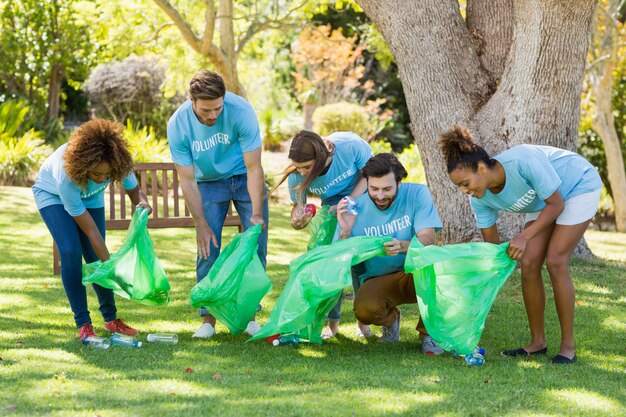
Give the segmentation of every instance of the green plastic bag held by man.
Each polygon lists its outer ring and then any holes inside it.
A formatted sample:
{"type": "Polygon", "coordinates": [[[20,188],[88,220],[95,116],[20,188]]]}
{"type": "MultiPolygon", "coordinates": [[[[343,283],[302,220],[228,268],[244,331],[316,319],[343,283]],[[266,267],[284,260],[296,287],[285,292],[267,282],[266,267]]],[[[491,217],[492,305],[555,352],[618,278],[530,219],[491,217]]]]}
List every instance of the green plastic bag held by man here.
{"type": "Polygon", "coordinates": [[[262,231],[262,225],[258,224],[241,233],[236,234],[230,243],[223,249],[207,276],[192,288],[190,298],[192,306],[197,308],[202,306],[219,321],[227,325],[232,334],[237,335],[246,329],[251,317],[255,315],[259,303],[272,286],[271,282],[265,271],[257,253],[259,236],[262,231]]]}
{"type": "Polygon", "coordinates": [[[499,290],[515,268],[516,262],[506,254],[508,243],[497,245],[481,242],[439,246],[423,247],[415,237],[411,243],[405,261],[405,271],[413,275],[419,307],[425,326],[432,338],[446,351],[454,350],[463,355],[470,354],[477,346],[483,331],[486,318],[499,290]]]}
{"type": "Polygon", "coordinates": [[[148,305],[161,306],[168,304],[170,286],[167,277],[155,252],[153,242],[149,235],[147,225],[149,213],[145,208],[138,208],[134,213],[124,241],[120,249],[104,262],[98,261],[83,265],[83,285],[96,284],[112,290],[119,296],[148,305]]]}
{"type": "Polygon", "coordinates": [[[311,236],[307,245],[307,250],[313,249],[319,246],[329,245],[332,241],[337,227],[337,219],[335,213],[329,212],[331,206],[325,205],[318,210],[316,217],[315,215],[308,226],[311,236]]]}
{"type": "Polygon", "coordinates": [[[384,242],[391,241],[391,237],[356,237],[335,242],[329,245],[316,247],[290,262],[290,277],[271,314],[268,323],[248,341],[255,340],[278,334],[297,333],[299,337],[312,343],[322,344],[321,333],[326,316],[337,302],[343,289],[352,284],[351,267],[371,258],[384,255],[384,242]]]}

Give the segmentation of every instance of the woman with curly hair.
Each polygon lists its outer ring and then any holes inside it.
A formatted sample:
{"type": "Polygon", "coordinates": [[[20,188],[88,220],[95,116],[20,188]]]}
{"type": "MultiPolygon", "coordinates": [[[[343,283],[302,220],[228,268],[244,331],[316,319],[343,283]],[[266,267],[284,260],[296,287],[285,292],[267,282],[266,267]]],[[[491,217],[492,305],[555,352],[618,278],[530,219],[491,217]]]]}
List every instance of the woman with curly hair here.
{"type": "MultiPolygon", "coordinates": [[[[59,250],[61,261],[61,277],[81,339],[95,335],[88,309],[86,290],[82,283],[82,257],[88,263],[98,260],[105,261],[111,257],[105,243],[104,191],[111,182],[121,183],[133,204],[151,210],[145,194],[138,186],[133,170],[133,160],[123,136],[123,125],[100,119],[94,119],[82,125],[73,132],[68,141],[46,159],[32,188],[37,207],[59,250]]],[[[117,317],[113,291],[93,284],[100,306],[100,311],[105,321],[105,328],[110,331],[134,336],[138,332],[117,317]]]]}
{"type": "Polygon", "coordinates": [[[601,187],[601,181],[596,169],[583,157],[573,152],[548,146],[528,145],[518,145],[492,157],[476,143],[467,129],[458,126],[441,136],[440,144],[450,179],[468,196],[483,238],[487,242],[498,244],[500,240],[496,224],[500,211],[526,213],[524,230],[509,241],[508,256],[521,261],[522,289],[531,335],[530,343],[520,348],[503,351],[503,356],[522,357],[546,354],[547,348],[544,325],[545,302],[546,298],[541,271],[545,261],[551,279],[556,307],[561,329],[561,341],[558,354],[552,359],[552,363],[569,364],[576,361],[574,341],[574,316],[575,296],[573,282],[568,268],[571,255],[597,210],[601,187]]]}

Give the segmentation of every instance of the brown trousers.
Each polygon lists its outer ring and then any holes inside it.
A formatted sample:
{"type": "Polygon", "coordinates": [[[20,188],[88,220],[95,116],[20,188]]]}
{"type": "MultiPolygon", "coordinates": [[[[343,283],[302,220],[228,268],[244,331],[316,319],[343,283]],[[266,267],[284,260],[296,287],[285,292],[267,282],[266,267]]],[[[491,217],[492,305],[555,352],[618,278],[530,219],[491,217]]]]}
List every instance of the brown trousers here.
{"type": "MultiPolygon", "coordinates": [[[[404,304],[413,304],[417,303],[413,278],[412,274],[407,274],[403,271],[399,271],[394,273],[367,279],[361,286],[356,294],[353,307],[356,318],[362,323],[383,326],[389,326],[394,323],[400,313],[397,306],[404,304]]],[[[416,328],[421,337],[428,334],[421,318],[420,319],[416,328]]]]}

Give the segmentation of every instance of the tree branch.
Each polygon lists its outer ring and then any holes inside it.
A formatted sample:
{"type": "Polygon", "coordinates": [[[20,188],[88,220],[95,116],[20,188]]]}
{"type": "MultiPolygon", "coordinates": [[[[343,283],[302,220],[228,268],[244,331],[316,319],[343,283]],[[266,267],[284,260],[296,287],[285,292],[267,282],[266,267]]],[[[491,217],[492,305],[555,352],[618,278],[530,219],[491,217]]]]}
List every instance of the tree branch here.
{"type": "Polygon", "coordinates": [[[204,35],[202,41],[201,50],[200,54],[207,56],[212,46],[214,33],[215,29],[215,22],[216,18],[215,13],[215,8],[213,0],[205,0],[205,4],[206,8],[205,13],[205,24],[204,35]]]}
{"type": "Polygon", "coordinates": [[[155,3],[171,18],[178,28],[186,42],[198,53],[202,53],[202,43],[198,36],[194,32],[190,25],[180,14],[176,8],[172,6],[168,0],[154,0],[155,3]]]}

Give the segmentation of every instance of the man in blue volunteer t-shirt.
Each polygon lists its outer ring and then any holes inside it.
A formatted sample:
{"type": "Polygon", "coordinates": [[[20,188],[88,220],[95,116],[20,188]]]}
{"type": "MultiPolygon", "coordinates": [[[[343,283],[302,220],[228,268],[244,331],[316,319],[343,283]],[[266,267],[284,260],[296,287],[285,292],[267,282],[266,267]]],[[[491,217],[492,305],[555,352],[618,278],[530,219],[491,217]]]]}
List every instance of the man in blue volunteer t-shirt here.
{"type": "MultiPolygon", "coordinates": [[[[205,277],[219,255],[221,244],[222,228],[232,200],[245,229],[260,223],[265,227],[259,238],[258,254],[264,266],[266,262],[268,211],[263,169],[261,163],[261,139],[258,122],[253,108],[244,98],[226,92],[222,77],[218,73],[202,70],[195,74],[190,83],[189,99],[177,109],[168,122],[167,133],[172,158],[180,177],[183,194],[196,226],[197,252],[196,274],[198,282],[205,277]]],[[[215,318],[203,308],[199,311],[205,322],[193,336],[200,338],[211,338],[215,333],[215,318]]],[[[260,328],[253,318],[246,329],[247,334],[253,335],[260,328]]]]}
{"type": "MultiPolygon", "coordinates": [[[[354,302],[354,309],[357,319],[363,323],[383,326],[380,341],[388,343],[398,342],[400,338],[400,311],[397,305],[417,303],[415,289],[412,275],[404,273],[404,262],[411,239],[416,235],[420,242],[425,246],[434,244],[436,232],[441,229],[442,225],[435,208],[429,191],[425,185],[401,182],[408,175],[405,169],[394,155],[387,153],[375,155],[366,163],[362,170],[362,175],[367,181],[367,193],[355,200],[358,206],[358,214],[354,215],[347,212],[347,203],[344,199],[337,205],[338,231],[338,239],[344,239],[354,236],[390,236],[394,239],[384,244],[386,256],[375,257],[360,265],[362,270],[359,276],[361,285],[354,302]]],[[[428,334],[420,318],[417,329],[422,339],[422,350],[425,355],[437,355],[444,352],[428,334]]]]}

